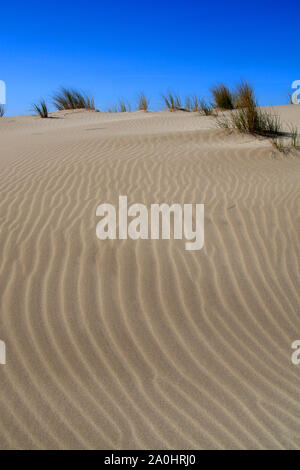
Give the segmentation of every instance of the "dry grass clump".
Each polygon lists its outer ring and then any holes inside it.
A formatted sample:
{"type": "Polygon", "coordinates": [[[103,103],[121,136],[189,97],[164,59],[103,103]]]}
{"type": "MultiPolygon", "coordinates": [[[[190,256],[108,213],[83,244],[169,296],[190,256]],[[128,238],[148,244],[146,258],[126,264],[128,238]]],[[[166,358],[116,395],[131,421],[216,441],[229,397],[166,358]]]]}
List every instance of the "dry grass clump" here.
{"type": "Polygon", "coordinates": [[[42,118],[48,118],[48,110],[46,102],[44,100],[40,100],[40,102],[36,104],[33,104],[33,110],[42,118]]]}
{"type": "Polygon", "coordinates": [[[204,115],[209,116],[207,115],[211,115],[214,113],[214,109],[212,105],[212,104],[207,103],[204,99],[202,99],[195,94],[191,96],[187,96],[185,102],[185,109],[186,111],[195,112],[199,112],[204,115]]]}
{"type": "Polygon", "coordinates": [[[299,135],[298,130],[296,126],[292,124],[291,124],[287,127],[289,127],[290,136],[291,140],[291,145],[296,148],[298,146],[299,140],[299,135]]]}
{"type": "Polygon", "coordinates": [[[185,100],[185,109],[188,111],[192,111],[192,101],[190,96],[187,96],[185,100]]]}
{"type": "Polygon", "coordinates": [[[70,89],[63,87],[55,94],[52,99],[53,103],[57,110],[82,109],[86,109],[95,110],[94,100],[93,97],[74,89],[70,89]]]}
{"type": "Polygon", "coordinates": [[[250,85],[245,82],[242,82],[237,88],[235,95],[235,101],[237,109],[231,111],[230,115],[223,115],[218,121],[219,126],[225,128],[238,130],[247,133],[270,137],[284,135],[282,128],[281,122],[279,117],[258,108],[254,90],[250,85]]]}
{"type": "Polygon", "coordinates": [[[214,114],[214,109],[212,105],[208,103],[204,100],[201,100],[199,104],[200,108],[200,113],[204,115],[209,116],[214,114]]]}
{"type": "Polygon", "coordinates": [[[150,101],[146,96],[144,93],[140,93],[140,94],[138,98],[138,110],[143,111],[148,111],[149,106],[150,102],[150,101]]]}
{"type": "Polygon", "coordinates": [[[107,109],[108,114],[109,113],[117,113],[118,111],[118,107],[115,105],[112,106],[107,109]]]}
{"type": "Polygon", "coordinates": [[[288,124],[289,132],[282,136],[280,136],[273,139],[273,145],[278,151],[282,152],[287,153],[293,148],[297,149],[300,145],[299,138],[299,134],[298,130],[296,126],[292,124],[288,124]],[[290,141],[287,140],[290,139],[290,141]]]}
{"type": "Polygon", "coordinates": [[[188,111],[195,112],[199,112],[200,110],[200,105],[201,99],[195,94],[191,96],[187,96],[185,102],[185,110],[188,111]]]}
{"type": "Polygon", "coordinates": [[[162,97],[167,108],[171,111],[181,110],[185,110],[182,106],[181,100],[179,96],[176,94],[171,93],[173,92],[168,92],[168,94],[166,95],[162,95],[162,97]]]}
{"type": "Polygon", "coordinates": [[[286,152],[287,148],[284,144],[284,142],[282,138],[280,137],[272,140],[273,145],[276,150],[280,152],[286,152]]]}
{"type": "Polygon", "coordinates": [[[118,110],[120,112],[131,112],[131,106],[129,102],[124,100],[125,99],[119,99],[119,103],[118,110]]]}
{"type": "Polygon", "coordinates": [[[119,99],[119,101],[117,105],[113,105],[108,108],[107,111],[107,112],[112,113],[120,113],[131,112],[131,106],[129,102],[123,99],[119,99]]]}
{"type": "Polygon", "coordinates": [[[5,113],[5,109],[3,105],[1,103],[0,106],[0,117],[3,117],[5,113]]]}
{"type": "Polygon", "coordinates": [[[281,122],[279,117],[268,112],[259,109],[254,107],[248,107],[246,108],[241,108],[234,112],[232,116],[232,121],[236,129],[248,133],[271,137],[275,135],[279,135],[282,134],[281,126],[281,122]]]}
{"type": "Polygon", "coordinates": [[[228,87],[223,84],[218,85],[212,88],[212,92],[214,100],[214,103],[217,108],[226,110],[230,110],[234,109],[234,96],[228,87]]]}
{"type": "Polygon", "coordinates": [[[282,134],[280,118],[266,111],[261,110],[256,107],[249,107],[245,108],[240,108],[231,112],[230,116],[222,116],[218,121],[219,127],[230,129],[235,129],[241,132],[260,135],[269,137],[281,135],[282,134]]]}
{"type": "Polygon", "coordinates": [[[231,94],[234,96],[234,106],[235,108],[239,108],[256,107],[257,105],[254,91],[253,87],[246,82],[242,81],[237,87],[235,92],[231,94]]]}

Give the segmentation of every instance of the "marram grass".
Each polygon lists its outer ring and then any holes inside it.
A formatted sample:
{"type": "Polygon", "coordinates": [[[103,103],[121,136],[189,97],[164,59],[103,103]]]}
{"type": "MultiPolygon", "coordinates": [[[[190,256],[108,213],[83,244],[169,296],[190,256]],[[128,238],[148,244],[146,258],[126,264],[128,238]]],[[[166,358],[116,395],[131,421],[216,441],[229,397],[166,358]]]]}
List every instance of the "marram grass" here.
{"type": "Polygon", "coordinates": [[[53,95],[52,100],[53,104],[57,110],[83,109],[95,110],[94,100],[93,97],[85,93],[79,91],[75,89],[62,87],[58,92],[53,95]]]}
{"type": "Polygon", "coordinates": [[[40,102],[35,104],[33,104],[33,110],[42,118],[48,118],[48,110],[46,102],[44,100],[40,100],[40,102]]]}

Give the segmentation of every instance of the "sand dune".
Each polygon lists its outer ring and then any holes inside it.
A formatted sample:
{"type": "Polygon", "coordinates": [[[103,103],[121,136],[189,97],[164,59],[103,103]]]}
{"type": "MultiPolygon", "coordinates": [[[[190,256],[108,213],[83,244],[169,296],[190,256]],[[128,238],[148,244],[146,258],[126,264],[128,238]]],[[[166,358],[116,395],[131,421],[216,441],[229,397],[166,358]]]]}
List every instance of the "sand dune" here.
{"type": "MultiPolygon", "coordinates": [[[[0,158],[0,280],[0,339],[6,342],[7,365],[0,365],[0,449],[246,449],[294,449],[300,446],[300,369],[291,362],[291,342],[300,338],[299,237],[300,159],[296,150],[287,155],[276,152],[268,140],[217,130],[214,118],[181,112],[135,113],[113,114],[80,111],[53,113],[51,120],[34,117],[4,118],[0,120],[1,151],[0,158]],[[118,205],[118,195],[127,195],[129,203],[205,203],[205,244],[201,251],[185,252],[182,240],[134,240],[101,241],[96,238],[96,207],[103,201],[118,205]]],[[[283,119],[300,125],[300,106],[276,107],[283,119]]]]}

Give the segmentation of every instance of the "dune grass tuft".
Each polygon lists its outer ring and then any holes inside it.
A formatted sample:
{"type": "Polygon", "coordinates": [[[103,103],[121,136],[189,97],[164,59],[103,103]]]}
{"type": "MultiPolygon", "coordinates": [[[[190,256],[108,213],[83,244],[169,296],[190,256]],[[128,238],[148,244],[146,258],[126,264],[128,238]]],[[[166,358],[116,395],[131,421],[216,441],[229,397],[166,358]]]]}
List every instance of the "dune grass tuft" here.
{"type": "Polygon", "coordinates": [[[208,116],[214,114],[214,109],[212,105],[207,103],[203,98],[199,103],[200,109],[200,113],[206,116],[208,116]]]}
{"type": "Polygon", "coordinates": [[[284,145],[283,139],[279,137],[272,140],[273,145],[276,150],[280,152],[285,152],[286,150],[285,146],[284,145]]]}
{"type": "Polygon", "coordinates": [[[149,106],[150,102],[150,101],[143,92],[139,94],[138,101],[138,110],[143,111],[148,111],[149,106]]]}
{"type": "Polygon", "coordinates": [[[187,96],[185,102],[185,110],[187,111],[196,112],[200,111],[200,98],[195,94],[191,96],[187,96]]]}
{"type": "Polygon", "coordinates": [[[230,110],[234,109],[234,96],[228,87],[223,84],[221,84],[212,88],[212,92],[214,100],[214,103],[217,108],[226,110],[230,110]]]}
{"type": "Polygon", "coordinates": [[[119,99],[119,100],[118,104],[113,105],[108,108],[107,112],[112,113],[118,113],[131,112],[131,106],[129,102],[123,99],[119,99]]]}
{"type": "Polygon", "coordinates": [[[256,107],[249,107],[245,108],[239,108],[231,112],[230,116],[222,116],[218,121],[219,127],[230,129],[235,129],[241,132],[270,137],[275,136],[282,135],[281,124],[280,118],[266,111],[261,110],[256,107]]]}
{"type": "Polygon", "coordinates": [[[290,135],[292,143],[292,146],[296,148],[298,146],[298,142],[299,136],[298,129],[295,125],[291,124],[287,127],[289,127],[290,135]]]}
{"type": "Polygon", "coordinates": [[[231,129],[235,129],[241,132],[260,135],[263,136],[272,137],[284,135],[281,122],[279,117],[271,113],[258,108],[254,90],[250,85],[245,82],[241,82],[238,86],[235,95],[235,101],[237,109],[231,111],[229,115],[223,115],[218,121],[218,125],[221,127],[231,129]]]}
{"type": "Polygon", "coordinates": [[[42,118],[48,118],[48,110],[46,102],[44,100],[40,100],[40,102],[36,104],[33,104],[33,110],[42,118]]]}
{"type": "Polygon", "coordinates": [[[197,112],[201,110],[201,103],[202,101],[195,93],[192,97],[192,111],[197,112]]]}
{"type": "Polygon", "coordinates": [[[195,112],[199,112],[204,115],[209,116],[207,115],[211,115],[214,113],[214,109],[212,105],[212,104],[207,103],[206,100],[202,99],[195,94],[191,96],[189,95],[187,96],[185,102],[185,109],[186,111],[195,112]]]}
{"type": "Polygon", "coordinates": [[[280,152],[288,153],[292,148],[299,148],[299,134],[298,129],[295,125],[291,124],[288,124],[288,126],[289,132],[278,136],[275,138],[273,138],[273,146],[280,152]],[[288,138],[290,138],[290,144],[288,144],[288,138]]]}
{"type": "Polygon", "coordinates": [[[108,114],[109,113],[117,113],[118,111],[118,107],[115,105],[112,106],[107,109],[108,114]]]}
{"type": "Polygon", "coordinates": [[[188,111],[192,111],[192,101],[190,96],[187,96],[185,100],[185,109],[188,111]]]}
{"type": "Polygon", "coordinates": [[[75,89],[62,87],[52,98],[53,103],[57,110],[83,109],[95,110],[94,100],[92,96],[90,96],[75,89]]]}
{"type": "Polygon", "coordinates": [[[182,106],[180,97],[176,94],[171,93],[173,92],[168,92],[167,95],[162,95],[163,100],[167,108],[171,111],[181,110],[185,109],[182,106]]]}
{"type": "Polygon", "coordinates": [[[119,104],[118,111],[121,112],[131,112],[131,106],[129,102],[123,99],[119,99],[119,104]]]}
{"type": "Polygon", "coordinates": [[[124,100],[119,100],[119,111],[122,112],[127,112],[127,108],[126,104],[124,100]]]}
{"type": "Polygon", "coordinates": [[[239,108],[256,107],[257,105],[256,99],[253,87],[245,81],[241,81],[237,86],[236,91],[231,95],[234,96],[234,106],[235,108],[239,108]]]}
{"type": "Polygon", "coordinates": [[[1,103],[0,106],[0,117],[3,117],[5,113],[5,109],[3,105],[1,103]]]}

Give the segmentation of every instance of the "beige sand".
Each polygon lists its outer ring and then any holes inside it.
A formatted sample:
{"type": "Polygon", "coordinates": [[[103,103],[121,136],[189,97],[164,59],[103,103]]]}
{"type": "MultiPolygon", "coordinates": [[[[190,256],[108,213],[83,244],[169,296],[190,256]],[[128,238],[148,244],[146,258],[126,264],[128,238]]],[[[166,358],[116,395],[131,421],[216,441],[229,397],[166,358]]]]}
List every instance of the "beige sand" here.
{"type": "MultiPolygon", "coordinates": [[[[300,337],[299,240],[300,158],[296,151],[286,155],[276,152],[268,141],[217,129],[214,118],[179,112],[109,114],[79,111],[58,113],[48,120],[35,117],[4,118],[0,120],[1,151],[0,164],[0,200],[1,292],[0,339],[6,342],[8,364],[0,366],[0,449],[194,449],[245,448],[292,449],[300,447],[300,367],[291,363],[291,343],[300,337]],[[188,252],[183,249],[184,241],[101,241],[96,238],[96,207],[103,202],[117,203],[120,194],[127,195],[129,203],[205,203],[205,245],[202,251],[188,252]]],[[[300,125],[300,105],[275,108],[285,119],[300,125]]]]}

